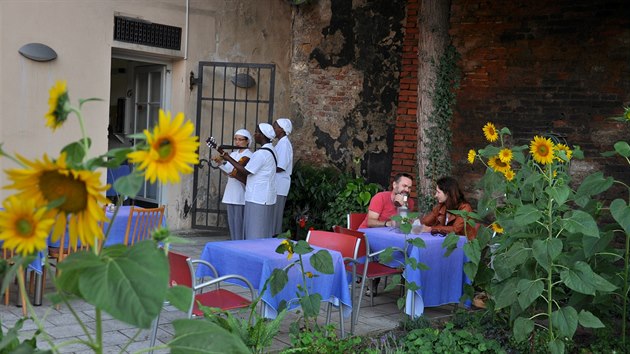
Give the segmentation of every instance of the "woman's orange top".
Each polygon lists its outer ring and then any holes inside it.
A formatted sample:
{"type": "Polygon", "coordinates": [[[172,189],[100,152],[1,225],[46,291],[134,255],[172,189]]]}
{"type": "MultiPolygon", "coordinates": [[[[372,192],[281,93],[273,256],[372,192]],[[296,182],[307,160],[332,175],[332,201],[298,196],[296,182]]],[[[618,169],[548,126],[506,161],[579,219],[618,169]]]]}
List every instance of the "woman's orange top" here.
{"type": "MultiPolygon", "coordinates": [[[[445,203],[439,203],[426,215],[421,220],[422,224],[431,227],[433,232],[443,234],[445,235],[451,232],[453,232],[458,235],[465,235],[464,229],[466,226],[466,234],[468,239],[471,240],[475,238],[477,230],[473,227],[466,224],[464,218],[458,215],[448,213],[448,222],[446,222],[446,216],[447,212],[445,203]]],[[[472,212],[473,210],[470,204],[466,202],[464,202],[459,205],[458,210],[472,212]]]]}

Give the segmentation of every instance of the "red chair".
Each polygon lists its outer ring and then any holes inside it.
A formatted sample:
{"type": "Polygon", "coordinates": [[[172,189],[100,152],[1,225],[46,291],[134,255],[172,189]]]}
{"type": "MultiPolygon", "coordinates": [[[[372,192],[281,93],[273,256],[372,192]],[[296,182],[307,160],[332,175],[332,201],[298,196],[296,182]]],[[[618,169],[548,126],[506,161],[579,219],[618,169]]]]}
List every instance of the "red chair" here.
{"type": "MultiPolygon", "coordinates": [[[[351,286],[351,298],[353,302],[351,321],[351,334],[354,334],[354,330],[357,318],[355,312],[357,308],[354,304],[355,297],[354,294],[354,285],[357,273],[357,256],[361,247],[361,240],[355,237],[344,235],[343,236],[333,232],[317,230],[312,230],[308,233],[306,241],[311,245],[340,252],[348,270],[352,272],[351,286]]],[[[345,337],[345,333],[343,317],[343,306],[340,302],[340,327],[342,337],[345,337]]],[[[331,305],[329,302],[327,313],[326,324],[328,324],[330,317],[331,305]]]]}
{"type": "Polygon", "coordinates": [[[367,213],[350,213],[348,214],[347,215],[347,228],[353,230],[357,230],[367,216],[367,213]]]}
{"type": "MultiPolygon", "coordinates": [[[[187,314],[189,319],[195,316],[203,316],[203,312],[200,310],[199,305],[221,309],[225,311],[236,309],[249,307],[255,299],[255,292],[251,283],[245,278],[239,275],[227,275],[219,277],[215,267],[211,264],[202,260],[191,260],[191,258],[185,255],[171,251],[168,255],[170,268],[169,285],[170,287],[178,285],[189,287],[193,290],[192,295],[192,302],[187,314]],[[250,301],[238,294],[220,287],[220,283],[233,279],[235,279],[245,284],[250,293],[250,301]],[[200,265],[209,267],[214,275],[213,279],[198,284],[194,275],[195,265],[200,265]],[[205,287],[214,286],[217,288],[208,292],[201,292],[205,287]]],[[[153,325],[150,346],[153,347],[156,341],[159,318],[159,314],[153,325]]]]}
{"type": "MultiPolygon", "coordinates": [[[[358,258],[365,257],[366,261],[362,264],[357,264],[357,274],[363,274],[362,279],[370,280],[372,292],[371,301],[371,306],[374,306],[373,298],[376,293],[376,287],[374,281],[374,279],[391,276],[404,273],[402,268],[393,268],[383,264],[370,260],[375,256],[383,252],[370,253],[369,242],[366,235],[362,232],[339,226],[334,226],[333,229],[335,233],[344,234],[352,236],[362,240],[360,250],[358,254],[358,258]]],[[[365,285],[365,281],[362,282],[359,298],[359,307],[363,296],[365,285]]],[[[405,252],[401,249],[395,248],[396,251],[401,252],[405,252]]],[[[357,308],[357,319],[358,317],[358,310],[357,308]]]]}

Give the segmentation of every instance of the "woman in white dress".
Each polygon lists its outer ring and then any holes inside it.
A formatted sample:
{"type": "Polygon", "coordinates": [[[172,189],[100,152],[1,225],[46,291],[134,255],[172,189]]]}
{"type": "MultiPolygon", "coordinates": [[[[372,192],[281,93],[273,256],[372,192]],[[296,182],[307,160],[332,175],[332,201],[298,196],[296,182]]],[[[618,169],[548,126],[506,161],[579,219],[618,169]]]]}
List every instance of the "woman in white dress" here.
{"type": "MultiPolygon", "coordinates": [[[[222,156],[218,156],[215,161],[220,164],[219,168],[228,175],[228,179],[222,201],[226,205],[228,222],[230,234],[232,240],[240,240],[244,239],[243,226],[243,221],[245,201],[245,185],[236,178],[236,171],[234,167],[231,163],[226,163],[222,156]]],[[[247,164],[252,155],[250,148],[254,142],[251,135],[246,129],[239,129],[234,135],[234,145],[242,148],[232,151],[229,156],[243,166],[247,164]]]]}

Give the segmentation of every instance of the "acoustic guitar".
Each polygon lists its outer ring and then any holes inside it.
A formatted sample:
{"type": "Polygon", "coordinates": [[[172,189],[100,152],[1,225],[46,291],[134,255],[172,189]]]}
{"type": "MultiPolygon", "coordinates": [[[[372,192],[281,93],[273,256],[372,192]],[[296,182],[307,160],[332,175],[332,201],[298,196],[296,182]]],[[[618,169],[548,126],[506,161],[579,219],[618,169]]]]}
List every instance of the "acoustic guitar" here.
{"type": "MultiPolygon", "coordinates": [[[[216,141],[214,137],[210,137],[205,141],[208,147],[216,149],[219,154],[224,155],[224,145],[218,146],[216,141]]],[[[229,176],[234,178],[246,185],[247,176],[246,174],[239,172],[235,167],[229,175],[229,176]]],[[[246,156],[242,156],[237,162],[244,167],[246,166],[250,159],[250,158],[246,156]]],[[[241,149],[244,147],[233,146],[229,146],[229,148],[236,148],[241,149]]]]}

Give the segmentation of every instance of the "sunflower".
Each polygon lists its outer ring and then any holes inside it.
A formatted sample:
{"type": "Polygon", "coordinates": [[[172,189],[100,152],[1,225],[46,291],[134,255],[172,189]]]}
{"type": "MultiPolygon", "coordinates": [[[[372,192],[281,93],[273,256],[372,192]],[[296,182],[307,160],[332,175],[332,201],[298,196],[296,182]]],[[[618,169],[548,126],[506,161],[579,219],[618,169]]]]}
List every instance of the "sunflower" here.
{"type": "Polygon", "coordinates": [[[0,211],[0,238],[3,242],[2,248],[10,249],[24,256],[32,254],[47,247],[47,239],[54,222],[53,218],[47,217],[46,208],[37,208],[36,201],[31,199],[21,199],[15,196],[11,196],[3,202],[3,208],[5,209],[0,211]]]}
{"type": "Polygon", "coordinates": [[[502,149],[501,149],[498,156],[501,161],[508,164],[511,162],[513,156],[512,151],[508,148],[504,148],[502,149]]]}
{"type": "Polygon", "coordinates": [[[285,239],[281,242],[280,246],[282,247],[283,245],[284,247],[288,253],[287,256],[287,260],[290,260],[293,256],[294,252],[293,249],[293,245],[289,240],[285,239]]]}
{"type": "Polygon", "coordinates": [[[509,169],[503,172],[503,173],[507,181],[512,181],[514,179],[515,175],[514,171],[511,169],[509,169]]]}
{"type": "Polygon", "coordinates": [[[194,129],[193,124],[189,121],[184,122],[184,113],[178,113],[173,121],[171,119],[171,113],[159,110],[159,121],[152,134],[147,130],[143,131],[147,139],[148,150],[143,150],[132,152],[128,156],[131,162],[140,164],[138,168],[145,171],[145,179],[153,183],[158,179],[162,183],[170,182],[177,183],[180,179],[179,173],[189,174],[193,172],[192,164],[196,164],[199,162],[198,155],[196,151],[199,145],[198,136],[192,136],[194,129]]]}
{"type": "Polygon", "coordinates": [[[56,219],[53,231],[53,241],[57,241],[64,232],[68,230],[70,246],[75,247],[78,239],[83,244],[94,245],[95,239],[103,239],[103,232],[98,223],[107,220],[102,205],[109,202],[104,194],[108,187],[101,184],[100,173],[84,170],[73,170],[68,168],[66,162],[66,154],[62,153],[58,160],[53,162],[45,154],[42,161],[30,161],[21,156],[17,156],[27,168],[7,170],[7,174],[13,184],[4,188],[20,190],[18,197],[22,200],[32,200],[41,206],[47,204],[52,206],[47,215],[56,219]]]}
{"type": "Polygon", "coordinates": [[[47,120],[46,125],[54,131],[65,122],[70,112],[69,107],[69,99],[66,81],[57,81],[49,91],[49,110],[45,116],[47,120]]]}
{"type": "MultiPolygon", "coordinates": [[[[564,151],[566,157],[566,161],[572,160],[571,159],[572,155],[572,151],[567,145],[563,144],[556,144],[555,146],[555,150],[558,151],[564,151]]],[[[555,156],[558,161],[562,161],[564,162],[565,160],[559,156],[555,156]]]]}
{"type": "Polygon", "coordinates": [[[491,168],[497,172],[504,173],[508,170],[512,169],[511,168],[510,164],[504,162],[498,157],[500,156],[493,156],[488,160],[488,164],[491,168]]]}
{"type": "Polygon", "coordinates": [[[306,273],[305,271],[305,276],[308,278],[313,278],[314,276],[314,274],[312,272],[308,271],[306,273]]]}
{"type": "Polygon", "coordinates": [[[554,145],[550,139],[538,136],[535,136],[530,146],[530,151],[535,161],[541,164],[548,164],[552,163],[554,156],[554,145]]]}
{"type": "Polygon", "coordinates": [[[491,224],[491,227],[493,231],[500,234],[504,232],[504,230],[497,222],[491,224]]]}
{"type": "Polygon", "coordinates": [[[468,153],[467,159],[470,164],[474,163],[474,162],[476,155],[476,151],[474,149],[470,149],[468,153]]]}
{"type": "Polygon", "coordinates": [[[498,138],[498,132],[497,132],[494,124],[490,122],[488,122],[483,128],[483,132],[485,137],[489,142],[493,142],[497,140],[498,138]]]}

